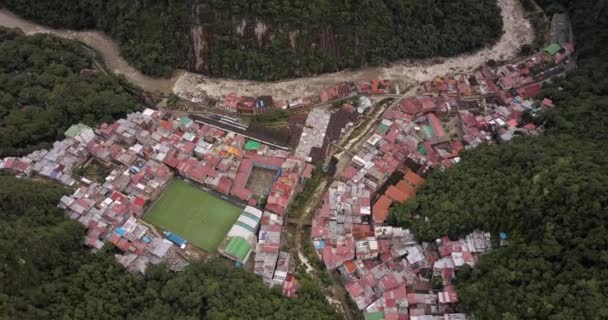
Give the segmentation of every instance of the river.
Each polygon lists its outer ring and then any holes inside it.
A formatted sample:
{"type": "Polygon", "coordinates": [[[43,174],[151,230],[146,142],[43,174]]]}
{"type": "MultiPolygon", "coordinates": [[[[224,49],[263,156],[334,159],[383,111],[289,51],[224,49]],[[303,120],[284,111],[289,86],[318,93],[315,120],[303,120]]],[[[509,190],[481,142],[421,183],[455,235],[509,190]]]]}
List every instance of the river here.
{"type": "Polygon", "coordinates": [[[466,54],[450,58],[438,58],[421,61],[403,61],[394,63],[387,67],[372,67],[273,82],[264,82],[215,78],[213,79],[179,69],[171,78],[155,78],[144,75],[129,64],[121,55],[117,43],[102,32],[94,31],[78,31],[54,29],[34,23],[19,17],[6,10],[0,10],[0,25],[13,28],[21,28],[26,34],[49,33],[61,37],[80,41],[99,51],[107,67],[116,73],[124,75],[127,80],[151,92],[158,91],[164,93],[174,92],[186,97],[195,97],[203,93],[213,97],[220,97],[232,92],[255,96],[268,94],[279,100],[315,94],[323,89],[339,82],[378,79],[397,80],[407,82],[428,80],[435,76],[452,72],[462,72],[473,69],[490,59],[499,60],[512,58],[516,56],[521,46],[533,42],[534,33],[518,0],[497,0],[502,12],[504,33],[495,44],[471,54],[466,54]]]}
{"type": "Polygon", "coordinates": [[[141,87],[145,90],[151,92],[158,91],[164,93],[171,93],[175,83],[182,75],[185,71],[177,71],[172,78],[167,79],[163,78],[154,78],[145,75],[130,65],[120,54],[120,50],[117,42],[113,40],[102,32],[94,31],[76,31],[60,29],[55,29],[31,22],[15,15],[9,11],[5,10],[0,10],[0,25],[11,28],[18,28],[28,35],[40,33],[45,33],[52,34],[59,37],[75,40],[82,42],[98,51],[102,57],[108,69],[117,74],[123,74],[128,81],[141,87]]]}

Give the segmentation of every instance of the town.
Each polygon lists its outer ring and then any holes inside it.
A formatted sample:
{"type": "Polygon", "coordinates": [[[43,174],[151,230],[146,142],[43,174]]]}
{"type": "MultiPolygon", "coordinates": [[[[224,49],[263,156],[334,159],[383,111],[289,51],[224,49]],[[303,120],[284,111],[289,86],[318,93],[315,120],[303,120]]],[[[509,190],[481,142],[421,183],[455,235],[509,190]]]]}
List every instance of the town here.
{"type": "MultiPolygon", "coordinates": [[[[297,296],[298,282],[296,275],[297,260],[286,247],[286,227],[293,199],[311,179],[316,169],[333,172],[334,179],[314,209],[309,239],[328,271],[337,273],[355,305],[368,319],[455,320],[468,319],[468,315],[457,312],[458,296],[453,285],[456,270],[466,265],[473,267],[480,256],[496,246],[508,245],[508,233],[494,235],[478,230],[458,240],[443,237],[432,242],[419,242],[409,230],[387,224],[391,208],[413,198],[431,170],[446,170],[460,161],[460,152],[488,143],[508,143],[519,135],[538,135],[544,127],[531,121],[537,113],[554,108],[552,100],[539,96],[544,82],[574,67],[574,47],[569,28],[552,31],[551,44],[538,53],[504,63],[489,63],[469,73],[440,75],[417,86],[413,95],[399,93],[400,85],[381,80],[339,83],[314,96],[278,101],[269,96],[252,97],[229,94],[214,106],[219,112],[210,114],[174,115],[171,111],[146,108],[117,121],[93,128],[76,123],[48,150],[39,150],[20,158],[9,157],[0,161],[0,169],[10,170],[19,176],[56,181],[74,192],[62,198],[58,206],[88,229],[84,243],[95,252],[113,243],[116,260],[130,272],[145,273],[148,266],[164,263],[172,270],[181,271],[189,262],[217,254],[258,275],[270,286],[278,286],[287,297],[297,296]],[[289,137],[277,137],[255,130],[239,117],[271,113],[280,110],[304,113],[289,137]]],[[[182,96],[195,102],[199,97],[182,96]]],[[[558,14],[554,19],[566,19],[558,14]]]]}

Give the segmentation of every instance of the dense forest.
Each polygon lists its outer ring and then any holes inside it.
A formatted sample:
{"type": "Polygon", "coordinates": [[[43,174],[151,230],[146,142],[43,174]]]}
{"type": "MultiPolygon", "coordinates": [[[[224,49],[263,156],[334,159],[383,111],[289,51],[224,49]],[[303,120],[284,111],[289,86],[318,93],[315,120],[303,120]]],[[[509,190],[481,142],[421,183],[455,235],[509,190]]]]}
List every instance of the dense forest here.
{"type": "Polygon", "coordinates": [[[121,117],[137,108],[138,104],[137,100],[123,89],[117,77],[101,73],[88,76],[80,76],[80,70],[91,68],[96,53],[79,43],[46,35],[26,36],[17,31],[0,27],[0,158],[9,155],[22,155],[36,149],[46,147],[54,141],[61,138],[65,130],[74,123],[83,122],[91,125],[101,121],[107,121],[121,117]]]}
{"type": "Polygon", "coordinates": [[[19,15],[50,26],[77,29],[97,29],[105,31],[120,43],[122,53],[132,64],[149,75],[169,75],[174,68],[183,68],[213,76],[269,80],[334,71],[345,68],[380,64],[403,58],[425,58],[439,56],[450,56],[480,48],[498,38],[502,32],[502,21],[496,0],[387,0],[375,1],[325,0],[291,1],[269,0],[116,0],[112,1],[90,0],[73,1],[55,0],[5,0],[5,6],[19,15]]]}
{"type": "Polygon", "coordinates": [[[510,244],[482,257],[474,269],[461,272],[457,285],[463,305],[479,319],[608,319],[608,307],[605,303],[608,293],[608,231],[608,153],[606,146],[608,139],[608,8],[605,2],[592,0],[562,1],[541,1],[548,14],[563,11],[570,12],[577,41],[578,69],[570,74],[548,85],[542,95],[552,97],[558,108],[542,116],[537,122],[544,123],[547,129],[542,136],[521,138],[511,144],[486,146],[464,153],[460,164],[444,172],[433,172],[416,200],[392,210],[390,219],[393,224],[410,227],[423,239],[429,240],[445,234],[456,237],[478,228],[496,233],[507,232],[510,244]]]}
{"type": "Polygon", "coordinates": [[[181,273],[173,273],[163,266],[151,267],[145,277],[131,275],[115,262],[110,245],[106,246],[104,252],[93,254],[83,247],[84,230],[78,222],[64,218],[63,214],[56,206],[61,195],[67,191],[54,184],[19,179],[7,176],[0,176],[0,318],[8,320],[75,319],[139,319],[143,320],[164,319],[279,319],[330,320],[339,318],[313,283],[304,280],[297,299],[284,298],[278,290],[270,290],[258,277],[247,271],[228,266],[223,260],[193,264],[181,273]]]}

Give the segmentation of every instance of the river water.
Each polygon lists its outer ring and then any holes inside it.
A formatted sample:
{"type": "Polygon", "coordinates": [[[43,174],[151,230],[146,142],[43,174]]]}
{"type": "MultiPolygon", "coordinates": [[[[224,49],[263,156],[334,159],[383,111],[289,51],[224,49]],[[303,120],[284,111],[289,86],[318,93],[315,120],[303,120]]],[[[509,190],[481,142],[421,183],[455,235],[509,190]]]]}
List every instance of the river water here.
{"type": "Polygon", "coordinates": [[[75,31],[59,29],[55,29],[34,23],[17,16],[6,10],[0,10],[0,25],[11,28],[19,28],[27,34],[48,33],[64,38],[80,41],[97,50],[102,57],[108,69],[118,74],[124,75],[128,81],[137,85],[150,92],[158,91],[164,93],[168,93],[172,92],[173,86],[183,73],[183,71],[177,71],[171,79],[149,77],[143,74],[133,67],[121,56],[118,44],[102,32],[94,31],[75,31]]]}
{"type": "Polygon", "coordinates": [[[0,10],[0,25],[13,28],[21,28],[26,34],[49,33],[61,37],[80,41],[97,50],[102,56],[107,67],[116,73],[124,75],[127,80],[151,92],[169,93],[173,92],[186,96],[196,96],[203,93],[216,98],[232,92],[254,96],[268,94],[274,96],[275,100],[281,100],[315,94],[328,87],[339,82],[378,79],[398,80],[407,82],[428,80],[435,76],[452,72],[462,72],[473,69],[490,59],[501,60],[515,57],[520,47],[533,41],[534,33],[518,0],[497,0],[502,10],[504,32],[500,39],[493,45],[473,53],[450,58],[439,58],[414,62],[406,61],[394,63],[387,67],[372,67],[273,82],[264,82],[215,78],[213,79],[182,70],[177,70],[171,78],[155,78],[144,75],[128,63],[121,55],[117,43],[102,32],[94,31],[77,31],[54,29],[34,23],[19,17],[6,10],[0,10]]]}

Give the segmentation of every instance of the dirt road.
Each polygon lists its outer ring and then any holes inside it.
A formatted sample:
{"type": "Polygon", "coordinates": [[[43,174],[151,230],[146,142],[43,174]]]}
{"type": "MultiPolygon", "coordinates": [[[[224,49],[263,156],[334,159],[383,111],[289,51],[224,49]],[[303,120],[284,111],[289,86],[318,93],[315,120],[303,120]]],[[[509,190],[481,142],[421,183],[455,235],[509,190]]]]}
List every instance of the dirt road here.
{"type": "Polygon", "coordinates": [[[13,28],[21,28],[26,34],[49,33],[62,37],[82,41],[100,52],[107,66],[116,73],[122,74],[131,82],[151,92],[157,91],[165,93],[188,93],[196,95],[204,92],[213,97],[219,97],[232,92],[236,92],[243,95],[255,95],[269,94],[280,100],[314,94],[327,87],[340,82],[375,79],[404,80],[413,79],[417,81],[427,80],[436,75],[451,72],[463,71],[477,67],[489,59],[507,59],[515,56],[522,45],[532,42],[534,35],[529,22],[525,18],[523,9],[517,0],[498,0],[503,15],[504,33],[497,43],[474,53],[451,58],[439,58],[423,61],[404,61],[395,63],[387,67],[379,67],[365,68],[353,71],[345,71],[276,82],[243,81],[217,78],[213,79],[181,70],[176,72],[171,79],[147,77],[129,64],[121,55],[117,43],[100,31],[75,31],[54,29],[25,20],[5,10],[0,10],[0,25],[13,28]]]}

